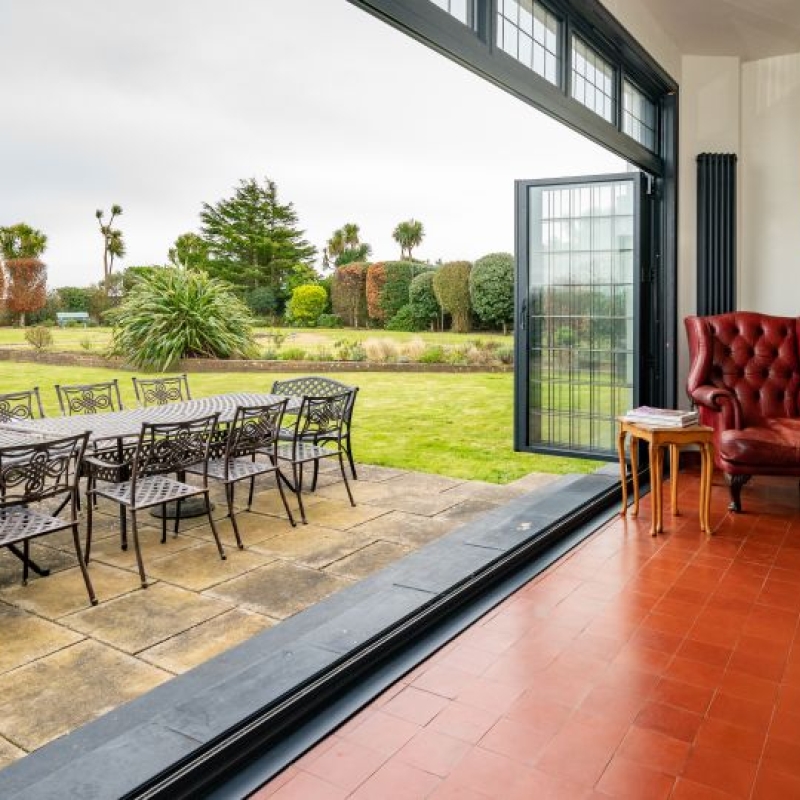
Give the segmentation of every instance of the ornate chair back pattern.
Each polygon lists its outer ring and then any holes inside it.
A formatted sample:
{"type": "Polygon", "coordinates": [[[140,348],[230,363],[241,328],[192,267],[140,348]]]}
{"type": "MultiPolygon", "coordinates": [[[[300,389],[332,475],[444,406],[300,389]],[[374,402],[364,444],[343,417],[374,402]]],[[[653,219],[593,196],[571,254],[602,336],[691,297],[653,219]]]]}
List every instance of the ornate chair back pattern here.
{"type": "Polygon", "coordinates": [[[301,397],[305,396],[322,397],[336,395],[353,388],[337,380],[320,376],[304,376],[297,378],[275,381],[272,388],[272,393],[292,397],[301,397]]]}
{"type": "Polygon", "coordinates": [[[88,432],[80,435],[12,447],[0,448],[0,508],[37,502],[69,492],[75,492],[80,463],[86,446],[88,432]]]}
{"type": "Polygon", "coordinates": [[[315,443],[321,440],[334,441],[340,441],[343,435],[343,430],[352,392],[350,390],[327,397],[304,396],[296,421],[295,436],[295,444],[304,441],[311,441],[315,443]]]}
{"type": "Polygon", "coordinates": [[[284,399],[271,404],[255,406],[240,406],[236,411],[235,417],[228,428],[225,455],[226,463],[237,457],[251,454],[257,451],[268,452],[276,446],[284,412],[288,401],[284,399]]]}
{"type": "Polygon", "coordinates": [[[59,385],[55,386],[62,414],[71,416],[76,415],[85,415],[122,410],[123,408],[117,379],[106,382],[84,385],[63,386],[59,385]]]}
{"type": "Polygon", "coordinates": [[[132,379],[137,401],[141,406],[146,407],[157,405],[165,405],[169,403],[182,401],[191,399],[187,376],[183,374],[175,377],[148,379],[141,379],[134,377],[132,379]]]}
{"type": "Polygon", "coordinates": [[[139,477],[181,472],[188,467],[208,460],[210,444],[215,433],[218,419],[218,413],[196,419],[172,423],[144,423],[142,429],[133,462],[132,475],[134,485],[139,477]]]}
{"type": "Polygon", "coordinates": [[[38,388],[34,386],[32,390],[13,393],[0,394],[0,422],[5,422],[45,417],[38,388]]]}

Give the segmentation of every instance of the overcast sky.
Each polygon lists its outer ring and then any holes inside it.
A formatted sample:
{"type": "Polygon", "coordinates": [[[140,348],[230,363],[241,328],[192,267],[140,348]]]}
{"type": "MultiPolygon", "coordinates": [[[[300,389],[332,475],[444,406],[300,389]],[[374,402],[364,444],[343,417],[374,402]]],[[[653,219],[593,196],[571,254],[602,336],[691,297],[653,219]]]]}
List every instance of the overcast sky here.
{"type": "Polygon", "coordinates": [[[281,201],[293,203],[308,239],[321,250],[334,229],[349,221],[358,223],[377,260],[400,255],[390,233],[399,221],[413,217],[424,222],[426,238],[415,255],[433,260],[474,259],[488,252],[513,249],[513,179],[624,171],[623,161],[343,0],[0,0],[0,94],[4,106],[0,131],[0,226],[25,221],[49,235],[46,260],[51,286],[88,284],[102,277],[102,242],[93,212],[117,202],[125,209],[120,221],[128,250],[122,267],[166,262],[168,249],[180,233],[198,230],[201,204],[229,197],[241,178],[275,179],[281,201]]]}

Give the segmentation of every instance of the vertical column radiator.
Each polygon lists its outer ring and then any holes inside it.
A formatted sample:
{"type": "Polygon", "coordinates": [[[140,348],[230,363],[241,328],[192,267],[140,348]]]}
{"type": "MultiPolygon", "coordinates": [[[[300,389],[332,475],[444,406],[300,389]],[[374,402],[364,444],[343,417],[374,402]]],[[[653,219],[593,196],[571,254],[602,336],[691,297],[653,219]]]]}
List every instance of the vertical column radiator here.
{"type": "Polygon", "coordinates": [[[736,154],[724,154],[704,153],[697,157],[698,173],[697,178],[697,315],[712,315],[736,310],[736,154]]]}

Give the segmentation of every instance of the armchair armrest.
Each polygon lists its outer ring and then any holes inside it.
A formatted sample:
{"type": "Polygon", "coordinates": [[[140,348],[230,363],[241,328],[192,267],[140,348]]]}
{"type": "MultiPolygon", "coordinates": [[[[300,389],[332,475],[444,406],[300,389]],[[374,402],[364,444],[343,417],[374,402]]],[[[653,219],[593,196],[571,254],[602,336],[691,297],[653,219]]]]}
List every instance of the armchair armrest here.
{"type": "Polygon", "coordinates": [[[690,397],[697,405],[705,407],[713,412],[722,414],[722,429],[733,429],[740,430],[742,426],[742,416],[740,404],[734,393],[730,390],[707,384],[691,388],[688,393],[690,397]]]}

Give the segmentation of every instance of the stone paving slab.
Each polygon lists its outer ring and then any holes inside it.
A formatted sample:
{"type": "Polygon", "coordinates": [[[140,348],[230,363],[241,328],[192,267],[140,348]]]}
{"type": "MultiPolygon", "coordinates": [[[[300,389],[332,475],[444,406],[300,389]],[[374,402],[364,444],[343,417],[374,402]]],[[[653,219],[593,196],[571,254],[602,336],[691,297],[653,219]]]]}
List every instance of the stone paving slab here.
{"type": "Polygon", "coordinates": [[[398,560],[409,553],[409,548],[403,547],[392,542],[376,541],[352,554],[333,563],[326,568],[326,572],[357,580],[368,576],[398,560]]]}
{"type": "Polygon", "coordinates": [[[84,638],[81,634],[66,629],[16,607],[0,605],[0,674],[4,673],[77,642],[84,638]]]}
{"type": "Polygon", "coordinates": [[[0,769],[1,771],[4,767],[21,758],[25,755],[25,751],[17,747],[7,740],[0,736],[0,769]]]}

